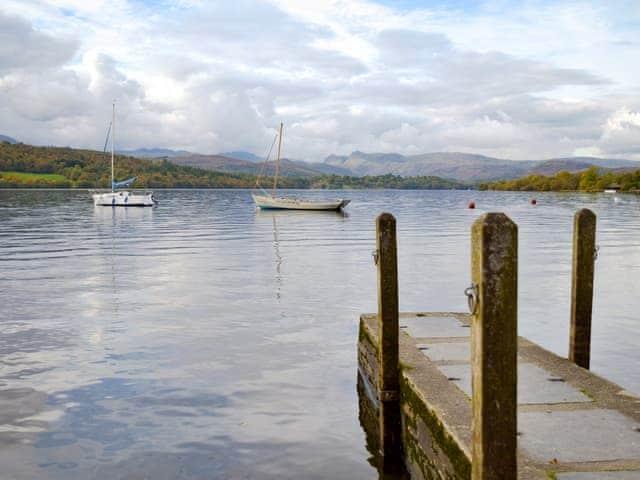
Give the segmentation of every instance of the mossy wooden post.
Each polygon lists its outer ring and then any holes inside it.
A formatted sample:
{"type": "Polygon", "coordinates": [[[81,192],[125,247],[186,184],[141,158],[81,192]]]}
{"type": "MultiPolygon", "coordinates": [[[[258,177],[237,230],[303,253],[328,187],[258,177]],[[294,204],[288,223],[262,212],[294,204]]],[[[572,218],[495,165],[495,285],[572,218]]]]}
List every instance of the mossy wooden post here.
{"type": "Polygon", "coordinates": [[[488,213],[479,218],[472,226],[472,280],[477,291],[477,301],[472,319],[472,426],[473,432],[472,455],[472,480],[511,480],[517,478],[517,421],[516,417],[517,401],[517,225],[502,213],[488,213]]]}
{"type": "Polygon", "coordinates": [[[380,366],[379,371],[379,415],[380,449],[384,470],[386,465],[390,467],[400,461],[401,447],[401,427],[399,401],[399,315],[397,265],[396,219],[390,213],[382,213],[377,217],[376,224],[377,267],[378,281],[378,321],[380,366]]]}
{"type": "Polygon", "coordinates": [[[574,221],[571,313],[569,360],[586,369],[590,368],[590,351],[593,291],[595,253],[596,215],[589,209],[582,209],[575,214],[574,221]]]}

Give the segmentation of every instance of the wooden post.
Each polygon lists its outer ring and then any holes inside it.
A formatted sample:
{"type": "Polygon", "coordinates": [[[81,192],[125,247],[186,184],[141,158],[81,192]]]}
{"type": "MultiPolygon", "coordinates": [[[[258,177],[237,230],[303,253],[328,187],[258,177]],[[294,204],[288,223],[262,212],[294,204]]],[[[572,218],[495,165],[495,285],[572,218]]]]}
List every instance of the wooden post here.
{"type": "Polygon", "coordinates": [[[571,317],[569,359],[578,365],[586,369],[590,368],[590,350],[594,270],[595,256],[596,216],[590,209],[582,209],[575,214],[574,220],[572,281],[571,317]]]}
{"type": "Polygon", "coordinates": [[[379,372],[379,409],[380,451],[383,463],[383,470],[386,470],[385,465],[392,466],[400,461],[401,447],[401,429],[399,399],[399,315],[397,265],[396,219],[389,213],[382,213],[376,219],[376,255],[378,278],[378,326],[380,365],[379,372]]]}
{"type": "Polygon", "coordinates": [[[472,280],[477,291],[477,302],[472,320],[472,411],[473,415],[472,480],[511,480],[517,478],[517,420],[516,416],[517,404],[517,225],[502,213],[488,213],[479,218],[472,226],[472,280]]]}

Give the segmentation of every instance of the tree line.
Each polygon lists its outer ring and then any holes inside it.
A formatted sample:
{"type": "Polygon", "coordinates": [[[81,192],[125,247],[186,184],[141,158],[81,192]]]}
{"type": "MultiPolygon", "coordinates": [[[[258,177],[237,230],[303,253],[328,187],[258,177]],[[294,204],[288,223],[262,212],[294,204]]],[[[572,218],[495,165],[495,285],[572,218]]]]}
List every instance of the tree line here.
{"type": "Polygon", "coordinates": [[[606,188],[613,185],[619,186],[620,191],[635,192],[640,191],[640,170],[626,171],[609,171],[593,166],[581,172],[572,173],[567,171],[562,171],[552,176],[547,176],[534,174],[519,179],[480,183],[477,187],[481,190],[535,191],[571,191],[594,192],[602,191],[606,188]]]}

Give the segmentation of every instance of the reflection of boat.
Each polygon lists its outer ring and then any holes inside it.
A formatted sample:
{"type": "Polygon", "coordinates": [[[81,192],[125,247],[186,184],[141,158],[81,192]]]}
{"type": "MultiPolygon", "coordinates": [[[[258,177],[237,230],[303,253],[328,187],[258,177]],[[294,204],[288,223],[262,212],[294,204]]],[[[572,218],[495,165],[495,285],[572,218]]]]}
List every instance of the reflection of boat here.
{"type": "MultiPolygon", "coordinates": [[[[281,148],[283,124],[281,122],[278,138],[278,147],[275,165],[275,170],[273,190],[271,195],[261,189],[265,195],[259,195],[252,193],[253,200],[259,208],[264,209],[299,210],[340,210],[346,206],[351,200],[342,199],[326,201],[307,200],[283,197],[276,197],[277,186],[281,148]]],[[[258,186],[261,174],[256,181],[256,188],[258,186]]],[[[264,166],[270,160],[268,154],[264,166]]]]}
{"type": "Polygon", "coordinates": [[[135,193],[123,190],[119,191],[117,190],[133,183],[137,177],[133,177],[129,179],[119,182],[115,182],[114,177],[115,138],[115,137],[115,102],[113,105],[113,116],[110,128],[111,138],[111,192],[103,192],[95,191],[92,195],[95,206],[120,206],[127,207],[136,206],[140,207],[153,206],[157,203],[154,198],[153,192],[135,193]]]}
{"type": "Polygon", "coordinates": [[[301,210],[275,209],[256,209],[255,213],[257,217],[262,218],[289,218],[296,219],[298,216],[308,218],[309,215],[314,215],[320,217],[337,217],[345,219],[349,217],[349,213],[344,210],[309,210],[305,211],[301,210]]]}
{"type": "Polygon", "coordinates": [[[281,272],[282,258],[279,247],[278,230],[277,224],[275,215],[273,218],[273,226],[274,240],[274,244],[276,263],[276,297],[278,300],[281,298],[282,278],[281,272]]]}

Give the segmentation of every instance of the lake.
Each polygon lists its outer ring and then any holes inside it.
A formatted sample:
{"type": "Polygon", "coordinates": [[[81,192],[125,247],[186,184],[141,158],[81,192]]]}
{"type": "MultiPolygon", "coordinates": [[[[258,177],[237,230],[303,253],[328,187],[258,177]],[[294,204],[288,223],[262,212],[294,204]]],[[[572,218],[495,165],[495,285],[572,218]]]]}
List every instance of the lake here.
{"type": "Polygon", "coordinates": [[[470,284],[470,226],[485,211],[505,211],[519,226],[519,333],[562,356],[568,352],[572,225],[574,211],[587,206],[598,215],[592,358],[592,370],[640,394],[640,281],[640,199],[631,195],[484,192],[468,191],[388,191],[299,192],[315,198],[342,196],[353,199],[344,215],[331,212],[258,212],[246,190],[157,190],[158,207],[122,209],[94,207],[87,191],[0,191],[0,353],[0,455],[4,478],[19,479],[126,479],[377,478],[359,421],[356,386],[358,315],[376,310],[376,273],[371,254],[375,247],[375,216],[389,210],[398,220],[400,303],[402,311],[467,311],[464,289],[470,284]],[[528,202],[534,195],[539,203],[534,207],[528,202]],[[477,209],[465,208],[472,198],[477,209]]]}

